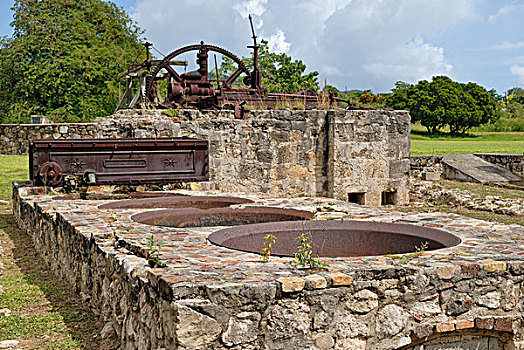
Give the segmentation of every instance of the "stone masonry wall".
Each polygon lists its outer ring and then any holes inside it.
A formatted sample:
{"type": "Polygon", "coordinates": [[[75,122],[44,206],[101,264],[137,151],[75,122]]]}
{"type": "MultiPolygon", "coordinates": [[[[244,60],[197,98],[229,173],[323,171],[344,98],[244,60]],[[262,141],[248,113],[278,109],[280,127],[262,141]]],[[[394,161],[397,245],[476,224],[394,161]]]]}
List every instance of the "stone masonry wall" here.
{"type": "Polygon", "coordinates": [[[508,170],[514,174],[524,179],[524,154],[491,154],[485,153],[483,154],[474,154],[477,156],[491,163],[495,164],[504,168],[508,170]]]}
{"type": "Polygon", "coordinates": [[[1,152],[10,153],[27,152],[27,140],[33,138],[117,138],[174,137],[185,136],[205,139],[210,141],[210,178],[224,191],[259,192],[282,196],[327,196],[344,200],[357,201],[351,197],[352,192],[362,194],[357,203],[376,206],[383,204],[402,204],[408,202],[409,160],[409,113],[400,111],[369,110],[349,111],[293,111],[289,110],[267,111],[251,111],[245,120],[235,119],[230,111],[209,111],[204,113],[194,110],[181,110],[172,118],[157,110],[124,110],[101,120],[98,124],[68,124],[4,126],[0,133],[3,147],[1,152]],[[388,199],[384,203],[384,193],[388,193],[388,199]]]}
{"type": "Polygon", "coordinates": [[[382,203],[383,192],[391,193],[393,202],[387,204],[404,203],[408,202],[409,160],[409,116],[407,112],[375,110],[361,111],[254,111],[244,120],[234,119],[231,112],[202,112],[191,110],[180,111],[176,117],[170,118],[157,111],[121,111],[105,119],[100,123],[95,137],[140,137],[185,136],[207,139],[210,143],[210,168],[211,178],[223,191],[261,192],[284,196],[327,196],[348,201],[348,193],[356,192],[365,194],[359,204],[378,205],[382,203]]]}
{"type": "MultiPolygon", "coordinates": [[[[524,179],[524,155],[514,154],[473,154],[489,162],[504,168],[516,175],[524,179]]],[[[442,168],[440,164],[444,155],[419,155],[417,156],[410,156],[410,162],[411,170],[424,171],[422,170],[437,171],[442,171],[442,168]]]]}
{"type": "Polygon", "coordinates": [[[149,267],[145,259],[132,254],[117,242],[110,231],[95,230],[79,218],[81,212],[58,212],[47,202],[25,200],[15,191],[14,213],[17,222],[32,235],[37,249],[55,272],[71,283],[104,319],[111,323],[124,349],[162,349],[195,350],[204,349],[227,350],[283,349],[428,350],[454,349],[503,350],[524,350],[524,339],[522,317],[524,310],[524,264],[520,261],[496,261],[490,260],[441,263],[420,267],[409,264],[369,268],[363,267],[315,274],[312,270],[304,278],[286,274],[272,282],[215,283],[211,282],[187,283],[178,275],[159,277],[162,270],[149,267]]]}
{"type": "Polygon", "coordinates": [[[26,154],[28,151],[28,141],[32,139],[69,139],[92,138],[96,127],[96,123],[86,123],[84,124],[0,124],[0,154],[26,154]]]}
{"type": "Polygon", "coordinates": [[[409,134],[410,116],[406,113],[386,113],[382,111],[351,111],[344,113],[333,113],[329,115],[329,142],[328,181],[329,197],[347,200],[350,193],[364,193],[361,203],[376,206],[383,204],[408,203],[409,158],[410,140],[409,134]],[[382,203],[384,192],[390,193],[393,197],[390,203],[382,203]]]}

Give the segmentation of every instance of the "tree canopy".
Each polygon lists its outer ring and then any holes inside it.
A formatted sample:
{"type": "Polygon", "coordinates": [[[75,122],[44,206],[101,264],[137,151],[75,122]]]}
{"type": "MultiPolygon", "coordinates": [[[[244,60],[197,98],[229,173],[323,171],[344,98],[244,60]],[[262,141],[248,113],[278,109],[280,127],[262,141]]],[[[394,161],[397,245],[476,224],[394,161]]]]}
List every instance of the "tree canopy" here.
{"type": "MultiPolygon", "coordinates": [[[[319,72],[315,71],[305,74],[306,66],[301,60],[294,60],[288,55],[284,53],[277,54],[269,51],[267,40],[262,40],[258,51],[259,66],[262,76],[262,84],[269,92],[280,93],[296,93],[303,89],[309,89],[315,91],[319,90],[318,77],[319,72]]],[[[235,63],[225,56],[219,70],[221,75],[228,76],[236,70],[235,63]]],[[[241,58],[251,70],[253,69],[254,63],[253,53],[249,58],[241,58]]]]}
{"type": "Polygon", "coordinates": [[[470,128],[494,121],[499,117],[496,102],[491,94],[482,87],[472,82],[466,84],[452,81],[448,76],[434,76],[431,82],[423,80],[414,85],[401,82],[397,82],[392,94],[387,101],[387,105],[395,109],[405,109],[410,111],[413,123],[418,121],[432,133],[438,133],[443,127],[448,126],[451,134],[465,134],[470,128]]]}
{"type": "Polygon", "coordinates": [[[118,101],[118,73],[123,70],[138,57],[143,50],[138,37],[142,32],[132,21],[127,13],[113,3],[100,0],[55,0],[51,1],[31,0],[15,0],[13,8],[15,20],[10,24],[14,29],[13,37],[0,39],[0,122],[28,122],[30,114],[44,114],[56,122],[88,121],[95,117],[111,114],[118,101]]]}

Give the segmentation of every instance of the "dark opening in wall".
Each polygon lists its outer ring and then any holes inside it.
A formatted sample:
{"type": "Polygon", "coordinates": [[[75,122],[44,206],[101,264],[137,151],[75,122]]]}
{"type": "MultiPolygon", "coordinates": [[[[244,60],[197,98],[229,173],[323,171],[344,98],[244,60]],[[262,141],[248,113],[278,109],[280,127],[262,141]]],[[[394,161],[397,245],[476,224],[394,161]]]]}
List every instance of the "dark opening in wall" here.
{"type": "Polygon", "coordinates": [[[384,191],[383,193],[382,191],[381,204],[384,205],[392,205],[396,204],[397,198],[397,192],[395,191],[384,191]]]}
{"type": "Polygon", "coordinates": [[[348,202],[352,203],[356,203],[360,205],[364,205],[365,203],[365,192],[356,192],[354,193],[348,193],[348,202]]]}

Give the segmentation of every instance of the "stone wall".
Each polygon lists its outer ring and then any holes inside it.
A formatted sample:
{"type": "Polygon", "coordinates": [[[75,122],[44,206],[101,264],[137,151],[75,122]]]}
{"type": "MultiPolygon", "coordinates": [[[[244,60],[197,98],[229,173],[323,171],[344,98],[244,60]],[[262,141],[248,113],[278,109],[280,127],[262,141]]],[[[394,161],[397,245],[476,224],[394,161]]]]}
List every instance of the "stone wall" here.
{"type": "Polygon", "coordinates": [[[491,163],[495,164],[504,168],[508,170],[514,174],[524,179],[524,154],[500,154],[484,153],[482,154],[474,154],[477,156],[491,163]]]}
{"type": "Polygon", "coordinates": [[[410,118],[407,112],[375,110],[347,111],[252,111],[245,120],[234,119],[231,112],[213,112],[203,113],[192,110],[185,110],[170,118],[157,111],[120,111],[99,123],[96,137],[140,137],[185,136],[207,139],[210,143],[210,166],[211,178],[223,191],[261,192],[285,196],[324,196],[371,205],[406,203],[408,199],[409,161],[409,126],[410,118]],[[357,200],[351,196],[355,193],[361,195],[357,200]],[[388,201],[384,203],[386,192],[388,201]]]}
{"type": "Polygon", "coordinates": [[[345,111],[293,111],[289,110],[267,111],[251,111],[246,119],[235,119],[230,111],[211,111],[181,110],[172,118],[156,110],[123,110],[101,120],[98,124],[26,125],[5,127],[4,137],[9,153],[27,152],[27,138],[69,138],[92,137],[97,138],[194,137],[210,140],[210,177],[222,191],[259,192],[282,196],[325,196],[375,206],[383,204],[402,204],[408,202],[409,162],[409,114],[403,111],[367,110],[345,111]]]}
{"type": "Polygon", "coordinates": [[[32,139],[70,139],[89,138],[93,137],[96,127],[96,123],[75,124],[0,124],[0,154],[26,154],[28,151],[28,141],[32,139]]]}
{"type": "MultiPolygon", "coordinates": [[[[504,168],[516,175],[524,179],[524,155],[514,154],[473,154],[489,162],[504,168]]],[[[441,162],[443,155],[419,155],[419,156],[410,156],[410,166],[412,171],[442,171],[441,162]]]]}
{"type": "MultiPolygon", "coordinates": [[[[120,243],[122,233],[115,232],[100,224],[106,220],[98,211],[91,216],[82,203],[52,203],[49,195],[29,198],[26,189],[24,193],[14,192],[14,214],[17,221],[33,238],[36,248],[55,272],[70,283],[114,329],[124,349],[163,349],[193,350],[204,349],[227,350],[283,349],[336,350],[414,350],[471,349],[524,350],[524,338],[522,318],[524,310],[524,263],[520,260],[507,260],[501,253],[499,261],[489,259],[488,255],[469,258],[465,252],[436,262],[427,262],[422,266],[410,263],[384,263],[373,266],[359,263],[359,259],[349,260],[343,269],[298,270],[292,267],[280,268],[273,282],[250,278],[232,283],[218,283],[203,272],[191,280],[174,269],[149,267],[145,259],[134,254],[120,243]]],[[[260,278],[270,272],[271,265],[258,262],[251,256],[241,264],[258,264],[260,278]]],[[[423,220],[430,226],[435,225],[426,216],[423,220]]],[[[205,267],[212,268],[214,263],[210,260],[205,267]]],[[[224,274],[232,275],[234,271],[228,269],[224,274]]]]}
{"type": "Polygon", "coordinates": [[[329,113],[328,156],[328,196],[334,198],[350,201],[353,194],[353,200],[360,204],[374,205],[404,203],[408,203],[409,155],[410,143],[409,132],[410,119],[407,113],[394,113],[382,111],[353,111],[342,113],[329,113]]]}

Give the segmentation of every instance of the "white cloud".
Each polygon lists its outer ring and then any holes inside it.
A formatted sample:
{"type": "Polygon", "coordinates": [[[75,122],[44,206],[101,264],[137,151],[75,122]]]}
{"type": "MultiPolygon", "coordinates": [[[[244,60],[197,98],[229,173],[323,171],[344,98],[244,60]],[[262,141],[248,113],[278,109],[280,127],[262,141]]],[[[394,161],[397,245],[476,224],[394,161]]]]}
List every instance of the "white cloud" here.
{"type": "Polygon", "coordinates": [[[518,80],[520,84],[524,84],[524,66],[516,65],[512,65],[510,68],[510,72],[518,77],[518,80]]]}
{"type": "Polygon", "coordinates": [[[493,24],[494,24],[500,20],[515,14],[515,12],[520,12],[524,11],[524,4],[522,3],[518,3],[514,1],[511,1],[510,3],[503,6],[498,10],[496,14],[488,16],[488,23],[493,24]]]}
{"type": "Polygon", "coordinates": [[[522,42],[516,42],[512,43],[510,42],[506,42],[492,46],[492,49],[497,50],[508,50],[515,49],[524,48],[524,41],[520,41],[522,42]]]}
{"type": "Polygon", "coordinates": [[[451,73],[454,65],[446,56],[443,44],[436,42],[440,35],[453,25],[475,15],[474,0],[295,0],[278,1],[258,0],[216,0],[212,1],[194,0],[137,0],[132,17],[147,31],[145,36],[166,54],[184,45],[197,43],[201,40],[223,47],[240,56],[247,56],[251,52],[245,47],[251,44],[251,32],[246,18],[249,13],[253,14],[258,37],[268,38],[271,50],[275,52],[285,52],[294,58],[302,60],[310,70],[321,71],[320,81],[327,79],[332,85],[366,88],[382,91],[389,90],[397,79],[412,82],[438,74],[451,73]]]}
{"type": "Polygon", "coordinates": [[[286,42],[286,38],[284,33],[283,31],[279,29],[276,34],[270,36],[268,40],[268,48],[270,52],[273,52],[278,54],[283,53],[287,53],[292,45],[290,43],[286,42]]]}
{"type": "Polygon", "coordinates": [[[414,81],[424,79],[429,79],[435,75],[449,73],[453,67],[450,63],[449,65],[444,58],[444,49],[427,43],[420,37],[416,37],[415,39],[409,42],[398,52],[399,57],[391,59],[391,61],[385,63],[381,62],[366,64],[362,66],[365,72],[372,74],[375,78],[391,80],[392,79],[414,81]]]}
{"type": "Polygon", "coordinates": [[[453,68],[453,64],[447,60],[443,46],[432,44],[430,38],[438,36],[444,30],[461,20],[473,16],[473,9],[470,1],[466,0],[461,1],[451,0],[435,2],[414,0],[371,1],[353,0],[342,9],[333,14],[326,22],[326,28],[319,40],[319,50],[330,54],[321,56],[319,60],[328,59],[331,66],[339,67],[344,74],[338,77],[338,81],[347,80],[353,86],[373,86],[381,91],[389,89],[398,80],[413,82],[423,79],[429,79],[432,75],[449,74],[453,68]]]}
{"type": "MultiPolygon", "coordinates": [[[[169,0],[138,0],[133,10],[132,17],[140,27],[146,29],[145,37],[152,42],[158,49],[166,54],[182,46],[198,43],[202,40],[206,43],[221,46],[240,55],[248,54],[245,48],[251,37],[249,24],[234,7],[243,5],[241,0],[179,0],[175,1],[169,0]]],[[[250,5],[246,4],[246,10],[250,5]]]]}
{"type": "Polygon", "coordinates": [[[393,59],[387,63],[381,62],[366,64],[363,65],[363,70],[371,74],[378,79],[385,79],[389,80],[394,79],[401,80],[414,81],[424,79],[429,79],[435,75],[448,73],[452,70],[453,66],[446,63],[443,52],[443,48],[434,46],[424,42],[421,37],[418,37],[407,43],[399,52],[400,57],[393,59]]]}
{"type": "Polygon", "coordinates": [[[253,15],[260,16],[266,11],[266,6],[269,0],[246,0],[236,4],[232,7],[243,17],[241,18],[247,19],[249,14],[253,15]]]}

